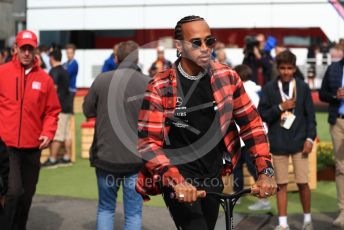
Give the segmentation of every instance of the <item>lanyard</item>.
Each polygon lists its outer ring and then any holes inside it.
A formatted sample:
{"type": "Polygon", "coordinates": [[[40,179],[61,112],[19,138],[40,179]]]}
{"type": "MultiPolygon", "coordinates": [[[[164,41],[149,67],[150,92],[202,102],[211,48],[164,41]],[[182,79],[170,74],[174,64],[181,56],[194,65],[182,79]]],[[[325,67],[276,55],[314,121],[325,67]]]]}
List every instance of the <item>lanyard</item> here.
{"type": "Polygon", "coordinates": [[[296,97],[296,83],[294,78],[293,80],[289,82],[289,91],[288,95],[284,93],[282,85],[282,83],[279,79],[278,84],[278,85],[281,97],[283,102],[290,99],[294,97],[296,97]]]}

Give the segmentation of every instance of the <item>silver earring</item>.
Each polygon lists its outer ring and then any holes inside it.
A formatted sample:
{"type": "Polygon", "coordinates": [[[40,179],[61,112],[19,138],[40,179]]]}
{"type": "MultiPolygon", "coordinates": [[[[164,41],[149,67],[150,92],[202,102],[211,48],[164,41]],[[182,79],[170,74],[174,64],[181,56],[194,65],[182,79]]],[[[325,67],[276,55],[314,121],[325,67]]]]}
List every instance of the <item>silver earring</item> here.
{"type": "Polygon", "coordinates": [[[180,57],[182,54],[182,52],[178,50],[177,51],[177,57],[180,57]]]}

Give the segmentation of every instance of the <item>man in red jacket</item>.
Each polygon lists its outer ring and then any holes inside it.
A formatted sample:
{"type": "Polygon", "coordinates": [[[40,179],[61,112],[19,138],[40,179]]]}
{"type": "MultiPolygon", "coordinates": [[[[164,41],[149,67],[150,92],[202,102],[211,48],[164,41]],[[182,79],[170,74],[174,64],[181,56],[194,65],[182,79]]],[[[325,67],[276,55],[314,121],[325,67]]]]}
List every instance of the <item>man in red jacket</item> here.
{"type": "Polygon", "coordinates": [[[9,156],[10,168],[8,186],[8,191],[6,195],[6,203],[4,212],[0,214],[0,223],[1,229],[25,229],[29,211],[38,180],[40,165],[40,157],[42,149],[47,148],[55,134],[60,106],[52,78],[39,67],[35,58],[34,51],[37,46],[37,36],[31,31],[25,30],[19,32],[16,38],[16,55],[11,62],[0,66],[0,137],[6,145],[9,156]]]}

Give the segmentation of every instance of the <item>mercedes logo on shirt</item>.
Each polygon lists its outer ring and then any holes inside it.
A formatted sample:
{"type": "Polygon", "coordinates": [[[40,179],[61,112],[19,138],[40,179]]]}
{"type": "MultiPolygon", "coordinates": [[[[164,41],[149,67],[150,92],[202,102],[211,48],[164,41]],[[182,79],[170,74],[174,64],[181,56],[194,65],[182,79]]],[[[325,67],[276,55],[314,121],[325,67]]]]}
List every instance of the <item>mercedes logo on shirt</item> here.
{"type": "Polygon", "coordinates": [[[178,107],[182,106],[183,102],[183,98],[181,97],[177,97],[176,100],[176,106],[178,107]]]}

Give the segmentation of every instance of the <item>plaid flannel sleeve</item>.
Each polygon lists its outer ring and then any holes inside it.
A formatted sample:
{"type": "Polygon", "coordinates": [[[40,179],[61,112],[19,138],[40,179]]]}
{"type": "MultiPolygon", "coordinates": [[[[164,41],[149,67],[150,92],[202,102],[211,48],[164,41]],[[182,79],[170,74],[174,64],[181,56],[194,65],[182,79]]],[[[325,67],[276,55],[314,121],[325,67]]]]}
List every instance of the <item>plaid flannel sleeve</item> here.
{"type": "Polygon", "coordinates": [[[240,136],[249,150],[250,153],[254,156],[255,160],[256,167],[258,172],[260,172],[265,168],[272,167],[271,158],[269,151],[269,146],[267,137],[264,129],[262,120],[253,104],[244,89],[243,84],[238,76],[234,71],[234,76],[236,80],[235,88],[233,96],[233,102],[234,104],[233,113],[235,121],[240,127],[240,136]]]}
{"type": "Polygon", "coordinates": [[[161,174],[163,185],[167,186],[173,184],[183,183],[184,179],[177,168],[171,164],[170,160],[165,154],[163,150],[164,137],[164,129],[165,117],[163,103],[164,98],[161,94],[154,81],[151,81],[148,85],[143,101],[138,120],[138,151],[144,160],[146,169],[152,174],[161,174]]]}

